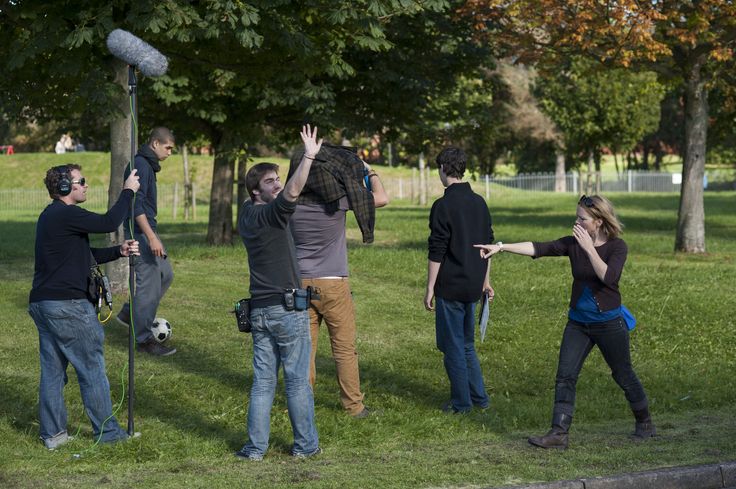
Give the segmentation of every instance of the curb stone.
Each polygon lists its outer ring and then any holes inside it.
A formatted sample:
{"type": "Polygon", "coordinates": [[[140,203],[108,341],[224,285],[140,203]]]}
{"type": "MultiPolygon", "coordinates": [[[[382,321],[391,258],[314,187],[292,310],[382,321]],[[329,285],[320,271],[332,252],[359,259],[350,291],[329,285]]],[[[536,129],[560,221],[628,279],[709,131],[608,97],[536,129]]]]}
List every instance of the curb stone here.
{"type": "Polygon", "coordinates": [[[736,489],[736,461],[717,464],[668,468],[620,475],[543,483],[537,483],[528,485],[504,486],[497,489],[628,489],[635,488],[658,489],[736,489]]]}

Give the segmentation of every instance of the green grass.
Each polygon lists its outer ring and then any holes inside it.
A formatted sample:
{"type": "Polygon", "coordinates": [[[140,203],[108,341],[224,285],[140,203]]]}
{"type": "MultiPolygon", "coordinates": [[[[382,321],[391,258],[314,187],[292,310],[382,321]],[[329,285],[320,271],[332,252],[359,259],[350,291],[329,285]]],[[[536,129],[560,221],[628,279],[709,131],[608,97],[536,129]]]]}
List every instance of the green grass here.
{"type": "MultiPolygon", "coordinates": [[[[110,154],[103,152],[59,153],[17,153],[13,155],[0,155],[0,166],[6,177],[0,185],[0,189],[35,189],[42,188],[46,170],[53,166],[71,163],[80,164],[90,186],[100,186],[107,188],[109,181],[110,154]]],[[[189,165],[193,181],[200,190],[209,193],[212,178],[213,156],[189,155],[189,165]]],[[[172,184],[176,182],[183,185],[183,162],[181,154],[176,153],[162,163],[161,172],[157,174],[159,184],[172,184]]],[[[380,167],[381,174],[388,176],[411,176],[411,169],[403,167],[380,167]]],[[[262,161],[275,162],[288,170],[288,158],[258,157],[249,162],[249,166],[262,161]]]]}
{"type": "MultiPolygon", "coordinates": [[[[211,248],[204,245],[206,222],[172,222],[164,211],[160,228],[172,258],[176,278],[158,313],[172,322],[177,354],[169,358],[137,357],[136,427],[144,436],[122,445],[92,448],[89,424],[83,410],[73,369],[65,392],[72,432],[79,430],[79,438],[56,452],[47,452],[38,439],[37,394],[39,372],[36,329],[26,311],[33,269],[33,213],[0,214],[0,258],[4,280],[0,281],[0,462],[0,486],[7,487],[383,487],[491,486],[602,475],[660,467],[736,460],[736,369],[733,284],[736,244],[735,193],[705,195],[708,254],[697,257],[672,253],[678,198],[677,194],[612,194],[625,224],[630,253],[621,283],[625,302],[640,321],[632,337],[632,361],[648,393],[660,437],[636,445],[626,437],[634,426],[627,404],[598,351],[591,353],[579,380],[577,409],[568,452],[551,452],[530,448],[524,438],[547,430],[552,402],[554,375],[571,280],[567,259],[546,258],[536,261],[506,253],[494,259],[492,280],[497,292],[488,339],[477,346],[493,407],[464,416],[445,415],[437,409],[450,393],[440,354],[435,347],[433,316],[421,307],[425,280],[428,208],[394,204],[378,211],[375,245],[362,246],[356,224],[349,219],[349,254],[358,321],[361,372],[367,405],[382,412],[375,418],[354,421],[341,411],[326,332],[321,332],[317,363],[316,418],[324,455],[312,460],[294,462],[288,454],[292,438],[281,384],[272,413],[272,446],[261,464],[243,463],[231,455],[244,443],[248,393],[252,379],[251,337],[238,333],[229,309],[247,290],[247,261],[242,246],[211,248]]],[[[497,239],[505,241],[553,239],[569,233],[574,218],[574,197],[510,191],[496,194],[490,203],[497,239]]],[[[120,402],[127,358],[127,333],[117,325],[106,326],[106,357],[114,402],[120,402]]],[[[117,415],[125,426],[125,406],[117,415]]]]}

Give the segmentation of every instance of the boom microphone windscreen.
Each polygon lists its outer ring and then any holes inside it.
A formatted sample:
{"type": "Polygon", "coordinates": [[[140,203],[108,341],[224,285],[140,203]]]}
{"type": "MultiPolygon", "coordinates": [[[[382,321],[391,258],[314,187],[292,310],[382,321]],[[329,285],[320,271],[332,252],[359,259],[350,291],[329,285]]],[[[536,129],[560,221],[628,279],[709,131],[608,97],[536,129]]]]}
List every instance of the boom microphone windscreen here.
{"type": "Polygon", "coordinates": [[[110,52],[116,57],[130,65],[137,66],[141,73],[147,76],[157,77],[165,74],[168,68],[168,61],[166,57],[157,50],[147,43],[134,35],[122,29],[115,29],[108,35],[106,44],[110,52]]]}

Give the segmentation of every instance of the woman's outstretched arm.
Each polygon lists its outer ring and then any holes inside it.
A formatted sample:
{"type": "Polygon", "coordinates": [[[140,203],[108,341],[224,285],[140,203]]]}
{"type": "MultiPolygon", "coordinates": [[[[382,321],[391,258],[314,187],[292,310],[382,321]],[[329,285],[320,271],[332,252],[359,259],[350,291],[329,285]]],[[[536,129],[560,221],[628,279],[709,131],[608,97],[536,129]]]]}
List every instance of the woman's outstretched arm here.
{"type": "Polygon", "coordinates": [[[495,244],[475,244],[474,247],[479,248],[481,257],[486,258],[490,257],[500,252],[510,252],[516,254],[527,256],[535,256],[535,251],[532,242],[507,243],[498,242],[495,244]]]}

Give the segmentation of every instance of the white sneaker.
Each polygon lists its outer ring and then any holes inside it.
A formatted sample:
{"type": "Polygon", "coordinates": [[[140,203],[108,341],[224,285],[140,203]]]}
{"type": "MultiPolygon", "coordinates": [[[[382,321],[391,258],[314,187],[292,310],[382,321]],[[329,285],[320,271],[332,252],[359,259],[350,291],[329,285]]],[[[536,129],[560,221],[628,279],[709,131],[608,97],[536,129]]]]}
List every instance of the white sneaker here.
{"type": "Polygon", "coordinates": [[[64,431],[50,438],[45,439],[41,438],[45,446],[48,450],[52,451],[61,446],[75,439],[74,437],[69,435],[66,431],[64,431]]]}

